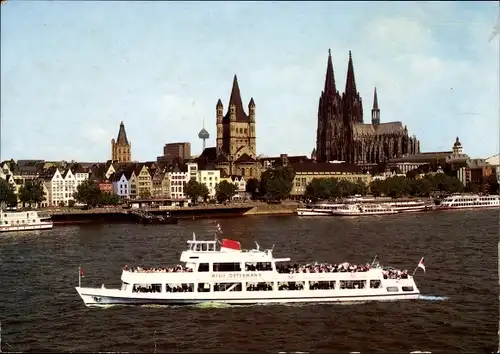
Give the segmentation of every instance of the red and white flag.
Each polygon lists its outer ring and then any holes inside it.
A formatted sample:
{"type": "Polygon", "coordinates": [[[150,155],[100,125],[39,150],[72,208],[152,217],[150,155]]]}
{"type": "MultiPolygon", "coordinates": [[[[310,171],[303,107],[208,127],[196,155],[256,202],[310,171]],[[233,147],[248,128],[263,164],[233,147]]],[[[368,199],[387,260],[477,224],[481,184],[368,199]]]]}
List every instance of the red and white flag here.
{"type": "Polygon", "coordinates": [[[222,230],[220,224],[217,224],[217,231],[218,233],[222,233],[222,230]]]}
{"type": "Polygon", "coordinates": [[[84,272],[83,268],[79,267],[79,276],[82,278],[84,278],[84,272]]]}
{"type": "Polygon", "coordinates": [[[240,242],[228,239],[223,239],[221,245],[221,251],[241,251],[241,246],[240,242]]]}
{"type": "Polygon", "coordinates": [[[426,269],[424,263],[424,257],[422,257],[417,267],[418,268],[422,268],[425,274],[426,269]]]}

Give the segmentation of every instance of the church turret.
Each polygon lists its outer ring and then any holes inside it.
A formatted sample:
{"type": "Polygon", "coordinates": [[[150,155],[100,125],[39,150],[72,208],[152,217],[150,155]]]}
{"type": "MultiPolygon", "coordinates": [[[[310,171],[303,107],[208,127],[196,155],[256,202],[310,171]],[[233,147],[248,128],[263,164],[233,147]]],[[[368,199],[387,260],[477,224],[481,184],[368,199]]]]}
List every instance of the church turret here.
{"type": "Polygon", "coordinates": [[[378,100],[376,87],[375,86],[374,93],[374,98],[372,112],[372,124],[375,125],[380,124],[380,111],[378,105],[378,100]]]}
{"type": "Polygon", "coordinates": [[[252,97],[250,101],[248,106],[249,110],[249,118],[250,122],[255,122],[255,103],[253,97],[252,97]]]}

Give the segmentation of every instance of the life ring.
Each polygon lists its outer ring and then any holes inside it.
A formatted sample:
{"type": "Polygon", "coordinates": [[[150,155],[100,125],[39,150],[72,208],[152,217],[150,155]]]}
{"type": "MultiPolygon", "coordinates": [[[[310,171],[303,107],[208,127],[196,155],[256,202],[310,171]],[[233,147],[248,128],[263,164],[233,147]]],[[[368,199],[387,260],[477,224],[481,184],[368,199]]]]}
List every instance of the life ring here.
{"type": "Polygon", "coordinates": [[[93,299],[96,303],[100,303],[102,299],[99,297],[94,296],[93,299]]]}

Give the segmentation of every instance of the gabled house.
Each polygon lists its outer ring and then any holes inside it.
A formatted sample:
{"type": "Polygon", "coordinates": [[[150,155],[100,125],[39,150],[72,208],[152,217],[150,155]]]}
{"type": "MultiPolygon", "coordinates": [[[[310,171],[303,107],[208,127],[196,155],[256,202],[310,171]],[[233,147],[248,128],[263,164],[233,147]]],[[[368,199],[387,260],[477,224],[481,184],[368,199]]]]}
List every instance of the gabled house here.
{"type": "Polygon", "coordinates": [[[133,172],[129,171],[119,171],[113,175],[112,183],[113,187],[113,192],[123,199],[130,199],[131,184],[130,184],[131,176],[133,172]]]}
{"type": "Polygon", "coordinates": [[[244,177],[243,176],[231,175],[233,176],[229,176],[230,180],[234,184],[236,188],[236,192],[233,198],[236,199],[248,199],[249,197],[248,193],[246,191],[246,181],[244,177]]]}
{"type": "Polygon", "coordinates": [[[169,194],[169,189],[165,189],[163,184],[165,179],[166,179],[167,185],[169,185],[168,180],[168,176],[162,168],[157,168],[154,172],[152,176],[152,197],[155,198],[167,198],[169,194]]]}
{"type": "Polygon", "coordinates": [[[137,177],[137,196],[142,199],[143,198],[150,198],[152,194],[152,181],[150,171],[146,164],[142,164],[137,166],[137,167],[134,171],[137,177]]]}

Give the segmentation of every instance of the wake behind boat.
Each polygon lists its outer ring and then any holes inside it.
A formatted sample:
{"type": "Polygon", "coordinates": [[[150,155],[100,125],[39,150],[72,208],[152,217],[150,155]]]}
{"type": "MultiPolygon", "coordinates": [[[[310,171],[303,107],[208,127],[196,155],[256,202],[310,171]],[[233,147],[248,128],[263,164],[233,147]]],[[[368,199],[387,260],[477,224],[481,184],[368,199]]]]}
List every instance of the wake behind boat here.
{"type": "MultiPolygon", "coordinates": [[[[184,264],[168,268],[124,267],[121,277],[122,283],[121,289],[93,288],[81,287],[82,269],[79,270],[79,286],[75,288],[87,306],[98,306],[114,304],[140,305],[145,304],[172,305],[214,302],[233,304],[315,302],[374,301],[416,299],[420,293],[414,281],[413,276],[404,271],[381,267],[378,263],[355,265],[347,263],[337,264],[283,264],[291,258],[274,258],[272,249],[261,251],[259,246],[251,250],[242,250],[239,242],[223,238],[221,245],[217,240],[207,241],[198,241],[193,233],[193,239],[187,241],[189,248],[181,253],[180,261],[184,264]]],[[[418,266],[424,269],[423,258],[418,266]]]]}

